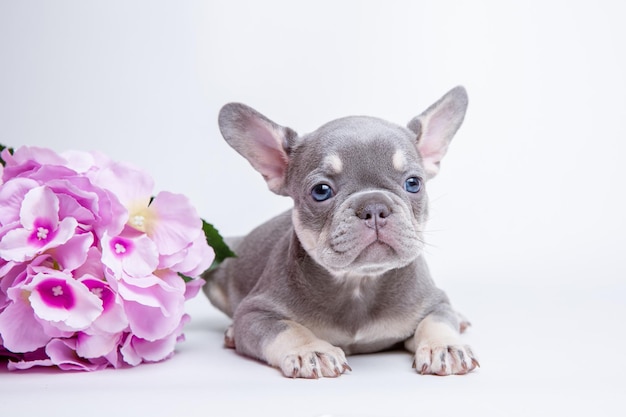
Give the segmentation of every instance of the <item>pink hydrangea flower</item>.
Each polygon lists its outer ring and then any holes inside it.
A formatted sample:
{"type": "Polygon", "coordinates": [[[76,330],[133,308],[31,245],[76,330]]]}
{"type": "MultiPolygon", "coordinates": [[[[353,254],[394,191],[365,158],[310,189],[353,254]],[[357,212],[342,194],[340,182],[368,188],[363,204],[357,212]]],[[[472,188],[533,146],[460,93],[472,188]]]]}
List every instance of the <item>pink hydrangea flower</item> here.
{"type": "Polygon", "coordinates": [[[105,233],[102,239],[102,263],[109,268],[116,279],[122,279],[123,276],[140,277],[144,277],[152,274],[156,269],[158,265],[158,253],[156,245],[146,234],[132,233],[111,237],[105,233]]]}
{"type": "Polygon", "coordinates": [[[78,224],[75,218],[69,217],[59,220],[59,199],[52,190],[45,186],[40,186],[30,190],[25,194],[19,212],[19,225],[14,229],[7,232],[0,240],[0,257],[8,261],[22,262],[31,260],[37,255],[67,242],[74,234],[78,224]]]}
{"type": "Polygon", "coordinates": [[[114,162],[102,154],[71,151],[61,154],[45,148],[23,147],[11,154],[6,149],[1,155],[7,166],[0,165],[0,356],[8,357],[10,370],[27,369],[34,366],[54,366],[64,370],[94,370],[109,367],[135,366],[141,363],[164,360],[173,354],[175,344],[182,339],[183,326],[189,319],[184,310],[184,302],[197,294],[203,282],[198,276],[212,264],[215,254],[203,235],[201,218],[185,196],[162,191],[153,198],[153,181],[146,173],[128,165],[114,162]]]}

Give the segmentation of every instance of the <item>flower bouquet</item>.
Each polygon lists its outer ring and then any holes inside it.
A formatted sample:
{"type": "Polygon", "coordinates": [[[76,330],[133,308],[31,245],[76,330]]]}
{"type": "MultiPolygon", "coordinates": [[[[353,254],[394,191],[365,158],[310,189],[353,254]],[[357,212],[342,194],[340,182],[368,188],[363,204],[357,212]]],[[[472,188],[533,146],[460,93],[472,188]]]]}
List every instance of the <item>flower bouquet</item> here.
{"type": "Polygon", "coordinates": [[[14,151],[1,146],[0,163],[0,357],[7,357],[9,370],[25,369],[35,366],[56,366],[63,370],[94,370],[110,367],[116,368],[163,360],[173,355],[175,344],[183,338],[182,328],[189,319],[184,310],[184,302],[197,294],[204,281],[198,277],[215,262],[232,255],[215,229],[202,220],[185,196],[163,191],[153,196],[153,181],[149,175],[129,165],[113,161],[102,154],[72,151],[60,154],[45,148],[22,147],[14,151]]]}

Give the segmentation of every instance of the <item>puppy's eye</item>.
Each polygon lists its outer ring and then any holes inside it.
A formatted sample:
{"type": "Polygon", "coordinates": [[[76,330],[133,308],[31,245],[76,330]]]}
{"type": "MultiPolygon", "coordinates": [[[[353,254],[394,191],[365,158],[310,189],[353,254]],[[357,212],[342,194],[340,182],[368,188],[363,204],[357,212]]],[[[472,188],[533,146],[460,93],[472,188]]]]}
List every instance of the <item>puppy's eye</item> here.
{"type": "Polygon", "coordinates": [[[407,192],[414,193],[418,193],[421,189],[421,185],[422,183],[420,178],[416,177],[409,177],[405,182],[404,187],[407,192]]]}
{"type": "Polygon", "coordinates": [[[312,197],[315,201],[320,202],[327,200],[333,197],[333,193],[332,188],[328,185],[322,183],[314,186],[311,192],[312,197]]]}

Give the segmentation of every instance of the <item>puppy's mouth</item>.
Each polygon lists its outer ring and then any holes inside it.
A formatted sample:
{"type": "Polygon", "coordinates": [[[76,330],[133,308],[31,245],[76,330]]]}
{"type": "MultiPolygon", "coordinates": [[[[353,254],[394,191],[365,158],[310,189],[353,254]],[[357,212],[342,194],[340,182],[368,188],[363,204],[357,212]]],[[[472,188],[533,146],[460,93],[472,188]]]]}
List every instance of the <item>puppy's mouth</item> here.
{"type": "Polygon", "coordinates": [[[377,238],[376,240],[363,248],[355,260],[355,262],[365,264],[365,263],[375,265],[388,262],[391,257],[396,257],[396,252],[393,247],[377,238]]]}

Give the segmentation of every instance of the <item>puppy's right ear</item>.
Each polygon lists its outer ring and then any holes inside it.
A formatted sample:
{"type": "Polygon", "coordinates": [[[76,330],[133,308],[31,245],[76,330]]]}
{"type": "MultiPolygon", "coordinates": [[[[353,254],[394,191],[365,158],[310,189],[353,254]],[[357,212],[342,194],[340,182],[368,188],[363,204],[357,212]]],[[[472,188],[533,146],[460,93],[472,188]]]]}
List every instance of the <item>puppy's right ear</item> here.
{"type": "Polygon", "coordinates": [[[289,152],[297,137],[297,133],[289,128],[278,125],[248,106],[238,103],[230,103],[221,108],[219,115],[219,125],[221,133],[230,146],[246,158],[255,169],[262,174],[267,183],[270,190],[277,194],[286,195],[285,184],[285,178],[289,161],[289,152]]]}

